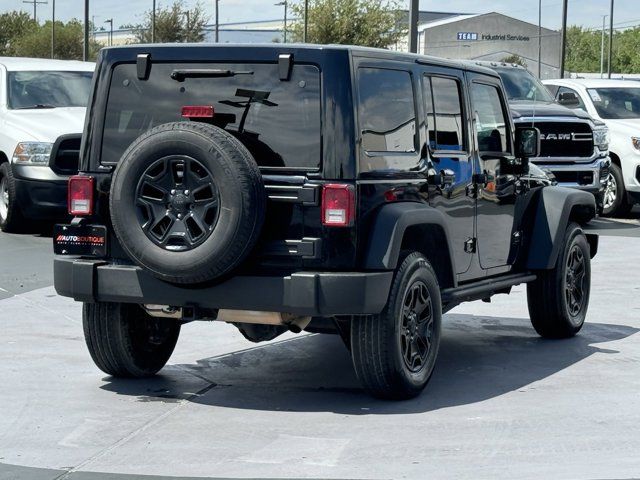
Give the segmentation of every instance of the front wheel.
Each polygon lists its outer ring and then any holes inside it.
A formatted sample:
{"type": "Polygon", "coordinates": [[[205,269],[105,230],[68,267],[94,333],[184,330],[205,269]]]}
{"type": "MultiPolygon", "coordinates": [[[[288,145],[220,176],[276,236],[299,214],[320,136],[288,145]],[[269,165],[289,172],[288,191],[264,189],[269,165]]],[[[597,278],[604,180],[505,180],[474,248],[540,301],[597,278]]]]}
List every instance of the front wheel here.
{"type": "Polygon", "coordinates": [[[16,192],[15,181],[9,162],[0,164],[0,230],[7,232],[18,232],[23,226],[23,220],[16,198],[16,192]]]}
{"type": "Polygon", "coordinates": [[[85,340],[93,361],[103,372],[116,377],[143,377],[155,374],[165,365],[174,350],[180,331],[180,325],[177,320],[151,317],[137,305],[114,303],[85,303],[83,307],[83,325],[85,340]]]}
{"type": "Polygon", "coordinates": [[[631,210],[632,204],[627,201],[623,173],[621,169],[618,165],[611,163],[606,185],[603,196],[603,201],[602,216],[624,216],[631,210]]]}
{"type": "Polygon", "coordinates": [[[380,315],[370,315],[353,318],[351,328],[351,348],[354,367],[358,377],[367,391],[376,397],[388,399],[407,399],[417,396],[425,387],[432,375],[439,347],[441,328],[441,304],[440,291],[436,276],[430,264],[422,254],[415,252],[407,255],[395,274],[387,305],[380,315]]]}
{"type": "Polygon", "coordinates": [[[532,324],[537,333],[545,338],[568,338],[574,336],[583,326],[589,302],[590,288],[590,247],[582,230],[576,223],[570,223],[566,229],[563,246],[558,256],[555,267],[551,270],[538,272],[538,278],[527,285],[527,293],[528,307],[532,324]]]}

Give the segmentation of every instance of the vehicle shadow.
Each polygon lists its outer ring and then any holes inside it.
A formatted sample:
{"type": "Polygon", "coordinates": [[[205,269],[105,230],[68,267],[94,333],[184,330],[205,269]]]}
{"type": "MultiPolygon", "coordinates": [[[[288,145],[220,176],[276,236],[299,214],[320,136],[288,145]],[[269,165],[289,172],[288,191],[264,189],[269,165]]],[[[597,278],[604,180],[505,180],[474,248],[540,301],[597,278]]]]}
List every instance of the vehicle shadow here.
{"type": "Polygon", "coordinates": [[[276,342],[226,355],[201,359],[194,365],[169,365],[157,377],[145,380],[126,380],[106,377],[103,389],[123,395],[136,396],[141,401],[156,401],[173,402],[185,400],[205,405],[242,409],[277,411],[326,411],[344,414],[402,414],[423,412],[479,402],[521,389],[561,371],[594,354],[612,355],[619,352],[613,348],[598,348],[598,344],[620,340],[635,334],[639,329],[621,325],[597,323],[586,324],[579,335],[569,340],[555,341],[540,339],[525,319],[500,318],[455,314],[445,315],[444,329],[437,366],[426,391],[416,399],[402,402],[389,402],[373,399],[363,392],[354,373],[349,354],[338,337],[326,335],[309,335],[282,342],[276,342]],[[194,391],[193,376],[203,381],[198,391],[194,391]]]}

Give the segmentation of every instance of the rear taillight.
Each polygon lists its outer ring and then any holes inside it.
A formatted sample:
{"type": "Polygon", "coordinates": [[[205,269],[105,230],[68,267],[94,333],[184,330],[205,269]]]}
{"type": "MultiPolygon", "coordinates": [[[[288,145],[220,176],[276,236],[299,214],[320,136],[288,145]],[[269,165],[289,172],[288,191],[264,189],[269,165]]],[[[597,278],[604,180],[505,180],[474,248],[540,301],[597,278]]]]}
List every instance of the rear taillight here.
{"type": "Polygon", "coordinates": [[[206,105],[199,105],[197,106],[183,106],[181,109],[181,116],[187,118],[214,118],[214,107],[206,105]]]}
{"type": "Polygon", "coordinates": [[[68,185],[68,210],[70,215],[92,215],[93,211],[94,178],[90,176],[84,176],[78,175],[70,177],[68,185]]]}
{"type": "Polygon", "coordinates": [[[339,227],[346,227],[353,224],[355,216],[355,190],[352,185],[344,184],[324,184],[322,192],[322,224],[326,226],[339,227]]]}

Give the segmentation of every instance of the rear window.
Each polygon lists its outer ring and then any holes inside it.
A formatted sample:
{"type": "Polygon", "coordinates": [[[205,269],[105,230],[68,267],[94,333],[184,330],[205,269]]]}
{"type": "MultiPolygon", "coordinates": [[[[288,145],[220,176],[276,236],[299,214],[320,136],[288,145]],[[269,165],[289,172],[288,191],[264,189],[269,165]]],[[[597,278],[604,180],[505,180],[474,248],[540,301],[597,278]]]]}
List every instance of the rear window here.
{"type": "Polygon", "coordinates": [[[214,122],[240,139],[251,152],[258,164],[263,167],[315,170],[320,168],[321,150],[320,72],[317,67],[309,65],[294,65],[289,82],[280,80],[277,64],[153,64],[149,80],[138,80],[135,64],[119,64],[113,70],[105,118],[102,146],[101,163],[116,164],[128,146],[138,137],[149,129],[165,123],[184,120],[181,116],[181,106],[205,105],[214,107],[214,122]],[[181,83],[171,78],[172,71],[181,69],[205,69],[228,70],[239,73],[235,76],[214,78],[186,78],[181,83]]]}

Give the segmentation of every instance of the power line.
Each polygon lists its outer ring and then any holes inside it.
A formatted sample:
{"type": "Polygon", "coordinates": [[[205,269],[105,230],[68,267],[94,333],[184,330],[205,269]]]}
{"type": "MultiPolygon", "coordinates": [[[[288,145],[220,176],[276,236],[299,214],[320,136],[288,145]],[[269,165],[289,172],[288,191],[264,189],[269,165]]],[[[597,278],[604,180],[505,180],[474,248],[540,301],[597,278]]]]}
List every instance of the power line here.
{"type": "Polygon", "coordinates": [[[37,21],[37,5],[49,4],[48,3],[47,1],[31,0],[23,0],[23,2],[21,3],[28,4],[32,4],[33,6],[33,17],[34,21],[37,21]]]}

